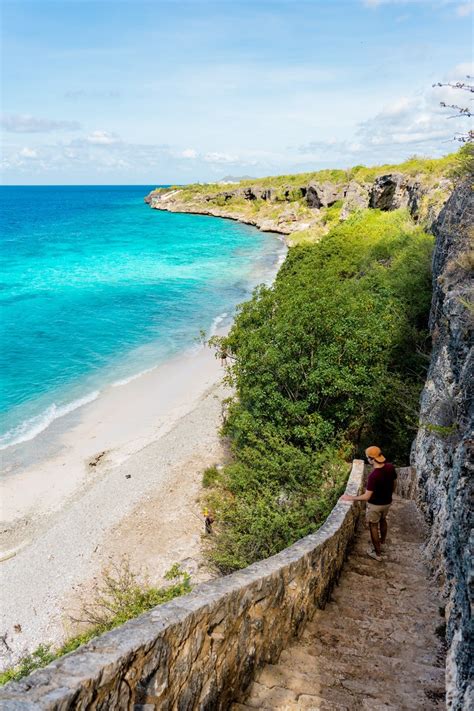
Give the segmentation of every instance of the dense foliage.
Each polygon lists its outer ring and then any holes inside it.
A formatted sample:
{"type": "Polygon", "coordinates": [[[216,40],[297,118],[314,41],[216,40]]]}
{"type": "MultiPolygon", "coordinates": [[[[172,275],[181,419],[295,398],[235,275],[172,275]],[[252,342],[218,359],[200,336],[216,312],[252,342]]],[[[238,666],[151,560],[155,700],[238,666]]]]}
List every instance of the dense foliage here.
{"type": "Polygon", "coordinates": [[[273,287],[259,287],[251,300],[242,305],[230,334],[218,344],[231,358],[228,376],[238,395],[231,401],[225,428],[232,444],[233,460],[223,471],[208,500],[217,512],[218,532],[210,555],[221,570],[227,572],[272,554],[319,526],[339,496],[348,472],[347,460],[354,453],[361,453],[369,443],[378,443],[394,461],[405,462],[417,420],[418,399],[425,372],[427,339],[426,322],[431,296],[430,269],[432,238],[415,226],[405,210],[386,213],[366,209],[333,229],[319,244],[291,249],[273,287]]]}

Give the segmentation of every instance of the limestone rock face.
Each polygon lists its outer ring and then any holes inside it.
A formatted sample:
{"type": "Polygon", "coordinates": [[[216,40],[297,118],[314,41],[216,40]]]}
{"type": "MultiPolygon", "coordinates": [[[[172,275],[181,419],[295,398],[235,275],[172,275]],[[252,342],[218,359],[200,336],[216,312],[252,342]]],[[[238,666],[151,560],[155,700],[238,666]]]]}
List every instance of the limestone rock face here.
{"type": "Polygon", "coordinates": [[[350,181],[344,190],[344,203],[341,211],[340,220],[346,220],[350,213],[351,213],[359,209],[366,209],[369,205],[369,186],[360,184],[355,181],[350,181]]]}
{"type": "Polygon", "coordinates": [[[341,198],[341,191],[338,186],[328,182],[322,183],[310,182],[306,189],[306,195],[305,195],[308,207],[313,208],[329,207],[341,198]]]}
{"type": "Polygon", "coordinates": [[[469,304],[469,293],[474,285],[473,270],[472,232],[474,224],[474,201],[469,180],[454,191],[432,228],[436,241],[433,263],[433,295],[430,319],[433,348],[427,379],[421,398],[420,427],[412,451],[412,463],[417,471],[419,502],[430,524],[430,535],[426,550],[427,558],[434,574],[442,585],[447,603],[446,612],[448,653],[447,658],[447,705],[450,710],[468,709],[468,697],[469,652],[472,633],[470,617],[474,594],[473,540],[470,508],[474,491],[474,467],[469,462],[473,442],[474,408],[473,390],[474,380],[472,309],[469,304]]]}
{"type": "Polygon", "coordinates": [[[278,224],[282,224],[288,222],[294,222],[298,220],[298,216],[296,212],[293,210],[289,209],[281,213],[278,219],[278,224]]]}
{"type": "Polygon", "coordinates": [[[377,177],[374,183],[370,195],[369,207],[384,210],[393,210],[404,207],[408,208],[413,217],[419,209],[419,203],[423,193],[421,186],[417,181],[406,179],[401,173],[393,173],[377,177]]]}

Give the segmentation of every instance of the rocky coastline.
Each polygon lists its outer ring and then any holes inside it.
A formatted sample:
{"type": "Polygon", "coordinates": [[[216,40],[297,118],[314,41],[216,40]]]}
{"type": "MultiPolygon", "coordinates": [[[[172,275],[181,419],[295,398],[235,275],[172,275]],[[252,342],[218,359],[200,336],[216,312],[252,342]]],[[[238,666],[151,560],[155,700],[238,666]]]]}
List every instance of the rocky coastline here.
{"type": "Polygon", "coordinates": [[[180,188],[158,188],[145,197],[145,201],[152,209],[175,212],[204,215],[234,220],[257,227],[262,231],[278,233],[284,235],[289,246],[299,242],[297,233],[313,241],[323,236],[338,222],[346,220],[353,212],[369,208],[387,211],[406,208],[414,220],[430,228],[452,191],[452,181],[445,177],[427,184],[423,176],[411,177],[399,172],[378,174],[372,182],[359,182],[353,179],[340,183],[314,180],[294,186],[266,187],[256,182],[245,181],[232,188],[221,185],[200,186],[198,190],[191,186],[180,188]]]}

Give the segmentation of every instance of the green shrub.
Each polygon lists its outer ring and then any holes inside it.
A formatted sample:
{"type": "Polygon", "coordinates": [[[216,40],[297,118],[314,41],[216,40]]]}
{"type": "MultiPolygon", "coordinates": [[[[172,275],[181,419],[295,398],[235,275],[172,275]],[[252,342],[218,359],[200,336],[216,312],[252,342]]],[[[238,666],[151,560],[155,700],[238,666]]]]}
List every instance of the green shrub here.
{"type": "Polygon", "coordinates": [[[202,480],[202,484],[204,488],[208,488],[216,485],[220,477],[220,473],[216,465],[209,467],[204,470],[202,480]]]}
{"type": "Polygon", "coordinates": [[[474,144],[471,142],[464,144],[455,156],[454,164],[448,173],[454,180],[462,180],[469,176],[474,177],[474,144]]]}
{"type": "Polygon", "coordinates": [[[383,212],[366,209],[338,225],[316,245],[292,248],[272,287],[258,287],[251,300],[241,305],[232,330],[219,344],[233,356],[228,375],[237,395],[230,405],[224,431],[230,438],[234,460],[224,468],[221,481],[210,494],[210,502],[216,514],[216,532],[209,556],[222,572],[227,572],[274,553],[318,527],[332,508],[347,476],[346,458],[376,442],[393,460],[405,462],[417,420],[417,402],[426,371],[427,319],[431,296],[430,264],[433,238],[416,227],[406,211],[383,212]]]}

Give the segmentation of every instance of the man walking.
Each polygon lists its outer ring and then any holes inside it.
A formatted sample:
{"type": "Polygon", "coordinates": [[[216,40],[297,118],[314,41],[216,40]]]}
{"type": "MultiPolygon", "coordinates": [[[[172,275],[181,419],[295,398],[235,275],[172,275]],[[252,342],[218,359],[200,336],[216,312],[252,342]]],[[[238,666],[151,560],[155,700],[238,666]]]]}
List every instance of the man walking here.
{"type": "Polygon", "coordinates": [[[367,516],[373,549],[369,549],[367,553],[370,557],[378,561],[382,561],[382,547],[385,543],[387,534],[387,515],[391,504],[397,476],[395,468],[391,463],[387,462],[378,446],[370,446],[365,452],[368,462],[374,467],[369,474],[365,493],[359,496],[353,496],[345,494],[341,497],[341,501],[367,501],[367,516]]]}

